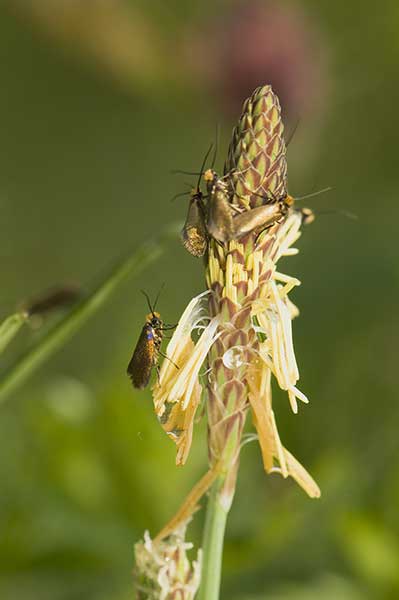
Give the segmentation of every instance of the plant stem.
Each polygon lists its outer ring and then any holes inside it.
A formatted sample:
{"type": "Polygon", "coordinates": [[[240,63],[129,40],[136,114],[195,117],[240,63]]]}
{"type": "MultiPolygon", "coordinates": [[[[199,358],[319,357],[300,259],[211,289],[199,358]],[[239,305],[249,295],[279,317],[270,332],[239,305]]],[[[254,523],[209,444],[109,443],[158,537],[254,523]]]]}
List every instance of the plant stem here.
{"type": "Polygon", "coordinates": [[[206,510],[206,516],[203,540],[203,561],[201,583],[198,600],[218,600],[220,588],[223,551],[224,535],[228,511],[222,502],[221,492],[225,481],[225,476],[220,476],[214,483],[211,489],[206,510]]]}
{"type": "Polygon", "coordinates": [[[16,335],[28,318],[26,314],[22,312],[19,312],[9,316],[0,325],[0,352],[1,354],[16,335]]]}

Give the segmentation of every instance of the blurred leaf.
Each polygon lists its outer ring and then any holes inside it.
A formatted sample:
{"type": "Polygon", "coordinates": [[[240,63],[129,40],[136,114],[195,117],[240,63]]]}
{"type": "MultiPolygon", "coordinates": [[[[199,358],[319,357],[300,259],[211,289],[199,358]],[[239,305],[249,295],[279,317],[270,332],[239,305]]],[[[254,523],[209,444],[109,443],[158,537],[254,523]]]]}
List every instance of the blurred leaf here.
{"type": "Polygon", "coordinates": [[[351,582],[341,577],[331,574],[327,574],[316,580],[304,583],[300,582],[281,586],[279,589],[258,595],[245,595],[239,596],[239,600],[336,600],[365,600],[372,597],[367,595],[364,591],[351,582]]]}
{"type": "Polygon", "coordinates": [[[399,586],[399,543],[395,533],[385,528],[383,523],[377,521],[372,515],[353,514],[345,516],[341,528],[341,542],[345,553],[359,575],[372,585],[399,586]]]}

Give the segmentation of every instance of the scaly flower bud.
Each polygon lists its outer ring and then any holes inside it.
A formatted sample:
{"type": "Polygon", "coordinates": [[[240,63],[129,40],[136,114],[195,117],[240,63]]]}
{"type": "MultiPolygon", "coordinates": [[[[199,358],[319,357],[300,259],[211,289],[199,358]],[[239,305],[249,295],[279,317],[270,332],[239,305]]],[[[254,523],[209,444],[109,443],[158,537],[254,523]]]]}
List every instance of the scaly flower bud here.
{"type": "Polygon", "coordinates": [[[283,133],[284,129],[281,117],[281,111],[279,101],[270,86],[258,87],[244,103],[242,114],[234,130],[228,153],[228,157],[225,166],[225,174],[232,173],[234,184],[232,188],[232,203],[252,208],[262,204],[269,199],[279,199],[287,197],[287,175],[286,148],[283,133]]]}

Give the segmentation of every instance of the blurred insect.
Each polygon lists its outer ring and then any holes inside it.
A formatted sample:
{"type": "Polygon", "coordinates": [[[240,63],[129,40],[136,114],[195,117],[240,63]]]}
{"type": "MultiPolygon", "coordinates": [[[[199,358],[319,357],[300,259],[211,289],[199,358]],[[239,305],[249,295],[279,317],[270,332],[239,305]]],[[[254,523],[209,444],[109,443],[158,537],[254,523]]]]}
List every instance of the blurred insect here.
{"type": "MultiPolygon", "coordinates": [[[[315,221],[316,216],[315,212],[309,208],[298,208],[295,204],[296,201],[307,199],[332,190],[332,187],[327,187],[317,191],[303,196],[292,198],[291,205],[294,211],[300,214],[302,219],[302,225],[308,225],[315,221]]],[[[333,213],[337,211],[332,211],[333,213]]],[[[317,214],[322,214],[321,212],[317,214]]]]}
{"type": "Polygon", "coordinates": [[[342,209],[335,209],[323,211],[319,211],[318,210],[316,214],[312,209],[306,208],[299,209],[295,208],[294,210],[300,214],[302,218],[302,224],[307,225],[311,223],[315,220],[316,216],[335,215],[340,215],[352,220],[358,220],[358,215],[346,210],[342,209]]]}
{"type": "Polygon", "coordinates": [[[22,310],[27,313],[29,317],[36,316],[42,316],[50,312],[67,307],[68,306],[79,300],[82,294],[80,287],[75,284],[61,284],[63,285],[56,286],[45,291],[39,296],[24,302],[21,306],[22,310]]]}
{"type": "MultiPolygon", "coordinates": [[[[158,312],[155,312],[156,305],[162,288],[160,289],[152,307],[149,296],[143,291],[142,292],[146,298],[150,312],[146,317],[146,321],[143,327],[131,359],[127,368],[127,372],[135,388],[143,389],[148,385],[153,367],[155,367],[159,377],[159,372],[158,359],[160,355],[169,360],[171,360],[164,354],[160,351],[164,331],[175,329],[176,325],[170,325],[164,324],[158,312]]],[[[171,361],[177,369],[180,368],[171,361]]]]}
{"type": "Polygon", "coordinates": [[[70,307],[78,302],[83,296],[82,289],[77,284],[65,283],[46,290],[39,295],[29,299],[19,304],[18,309],[23,312],[31,328],[36,329],[42,326],[45,320],[49,314],[60,312],[70,307]]]}
{"type": "Polygon", "coordinates": [[[313,210],[309,208],[305,208],[299,209],[295,208],[294,210],[298,212],[301,216],[302,221],[302,225],[308,225],[315,221],[315,214],[313,210]]]}

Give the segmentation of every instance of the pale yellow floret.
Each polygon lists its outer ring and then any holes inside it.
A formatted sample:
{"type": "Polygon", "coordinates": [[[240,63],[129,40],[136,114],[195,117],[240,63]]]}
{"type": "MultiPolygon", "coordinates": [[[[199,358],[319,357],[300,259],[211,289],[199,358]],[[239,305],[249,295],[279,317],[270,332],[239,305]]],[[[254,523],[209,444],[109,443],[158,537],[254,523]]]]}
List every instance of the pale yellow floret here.
{"type": "Polygon", "coordinates": [[[254,287],[253,281],[250,277],[248,281],[248,286],[247,291],[249,296],[252,295],[253,292],[255,288],[254,287]]]}
{"type": "Polygon", "coordinates": [[[297,306],[287,297],[286,300],[287,305],[290,312],[291,320],[299,316],[300,312],[297,306]]]}
{"type": "Polygon", "coordinates": [[[282,444],[279,435],[272,406],[271,372],[265,363],[261,368],[255,363],[250,371],[248,379],[250,391],[249,399],[253,413],[253,419],[258,435],[265,470],[269,473],[279,473],[285,478],[291,476],[304,490],[310,497],[315,498],[320,497],[320,490],[311,476],[282,444]]]}
{"type": "Polygon", "coordinates": [[[174,382],[171,386],[168,395],[168,402],[174,402],[182,401],[182,407],[184,411],[187,408],[195,383],[198,379],[200,369],[211,347],[218,336],[216,333],[219,321],[218,317],[214,317],[210,322],[203,332],[195,346],[190,357],[188,357],[184,365],[181,365],[174,382]]]}
{"type": "Polygon", "coordinates": [[[300,251],[296,248],[290,248],[283,252],[282,255],[283,256],[294,256],[298,254],[299,252],[300,251]]]}
{"type": "Polygon", "coordinates": [[[263,260],[263,256],[261,252],[256,250],[253,254],[253,261],[252,278],[254,290],[258,287],[259,283],[260,266],[263,260]]]}
{"type": "Polygon", "coordinates": [[[243,264],[238,263],[234,264],[233,273],[233,284],[236,285],[240,282],[243,281],[248,281],[248,274],[246,270],[244,270],[243,264]]]}
{"type": "Polygon", "coordinates": [[[231,254],[228,254],[226,262],[226,278],[225,291],[225,295],[230,298],[234,298],[235,290],[233,290],[233,258],[231,254]]]}
{"type": "MultiPolygon", "coordinates": [[[[307,404],[308,400],[305,395],[296,388],[296,384],[299,378],[299,373],[294,352],[292,330],[292,319],[298,314],[298,310],[288,298],[288,294],[292,289],[300,284],[299,280],[277,271],[273,269],[271,278],[262,291],[262,297],[252,303],[252,313],[256,318],[260,326],[258,330],[266,336],[266,341],[260,345],[260,354],[265,363],[275,376],[280,387],[287,391],[291,407],[294,413],[298,412],[297,399],[307,404]],[[276,282],[281,282],[286,285],[281,285],[276,282]]],[[[298,237],[300,221],[293,215],[281,229],[286,233],[285,238],[280,231],[277,237],[284,251],[288,250],[287,239],[293,241],[298,237]]]]}
{"type": "Polygon", "coordinates": [[[199,381],[199,372],[206,357],[213,343],[218,336],[217,331],[219,319],[215,316],[203,330],[196,344],[192,340],[192,331],[197,328],[203,318],[202,299],[209,292],[205,292],[192,300],[187,307],[182,316],[166,350],[167,357],[164,361],[161,368],[158,382],[153,388],[153,398],[155,410],[163,428],[172,441],[176,442],[177,450],[176,464],[185,464],[191,444],[195,414],[200,402],[202,388],[199,381]]]}
{"type": "Polygon", "coordinates": [[[192,299],[183,313],[168,345],[166,354],[169,360],[165,359],[160,370],[159,380],[153,388],[154,392],[154,403],[157,414],[161,415],[163,411],[163,405],[165,401],[164,395],[161,393],[161,389],[167,387],[175,378],[181,367],[180,365],[185,363],[187,358],[191,356],[194,345],[191,336],[192,331],[200,319],[203,312],[202,302],[204,297],[208,292],[206,292],[192,299]],[[175,365],[179,366],[178,370],[175,365]]]}

